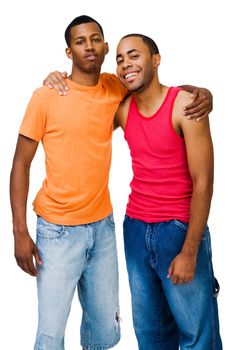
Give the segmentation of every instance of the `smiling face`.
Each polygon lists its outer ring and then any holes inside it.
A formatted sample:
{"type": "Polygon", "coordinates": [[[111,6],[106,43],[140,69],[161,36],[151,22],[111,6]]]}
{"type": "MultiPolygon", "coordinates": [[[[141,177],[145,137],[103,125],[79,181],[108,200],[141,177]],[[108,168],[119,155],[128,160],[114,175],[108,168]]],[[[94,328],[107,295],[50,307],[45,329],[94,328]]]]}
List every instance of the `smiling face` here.
{"type": "Polygon", "coordinates": [[[93,22],[77,25],[71,28],[70,33],[70,47],[66,49],[67,56],[73,60],[73,64],[77,69],[86,73],[99,73],[101,69],[101,66],[108,51],[108,46],[105,42],[97,24],[93,22]]]}
{"type": "Polygon", "coordinates": [[[143,41],[141,37],[130,36],[122,39],[119,43],[117,49],[117,54],[116,58],[117,62],[117,74],[121,82],[128,90],[133,92],[137,91],[142,91],[149,86],[153,79],[156,73],[156,70],[160,62],[160,56],[157,54],[151,54],[149,48],[143,41]]]}

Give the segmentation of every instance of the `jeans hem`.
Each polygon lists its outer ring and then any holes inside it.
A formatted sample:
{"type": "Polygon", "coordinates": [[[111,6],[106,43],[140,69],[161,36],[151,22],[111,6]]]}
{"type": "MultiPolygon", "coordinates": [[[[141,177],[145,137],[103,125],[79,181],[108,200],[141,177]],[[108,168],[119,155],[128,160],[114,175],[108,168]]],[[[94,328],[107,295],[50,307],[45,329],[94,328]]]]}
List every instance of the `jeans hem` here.
{"type": "Polygon", "coordinates": [[[104,350],[109,349],[117,345],[120,340],[120,336],[115,342],[109,345],[107,344],[103,345],[97,344],[98,345],[93,345],[85,344],[81,343],[82,348],[85,350],[104,350]]]}

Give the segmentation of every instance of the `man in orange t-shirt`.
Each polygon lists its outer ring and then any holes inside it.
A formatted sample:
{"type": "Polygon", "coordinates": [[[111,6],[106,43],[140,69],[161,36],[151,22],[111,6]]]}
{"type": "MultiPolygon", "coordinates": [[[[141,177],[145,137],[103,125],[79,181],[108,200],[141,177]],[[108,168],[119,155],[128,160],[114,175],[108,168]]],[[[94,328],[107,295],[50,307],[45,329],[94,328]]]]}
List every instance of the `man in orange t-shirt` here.
{"type": "Polygon", "coordinates": [[[116,245],[113,216],[108,187],[108,180],[111,157],[111,142],[114,114],[127,91],[121,86],[116,76],[109,74],[100,74],[101,66],[109,47],[105,42],[102,28],[98,22],[87,16],[81,16],[74,19],[66,29],[65,36],[68,47],[66,51],[67,55],[73,62],[71,75],[66,80],[69,90],[66,97],[62,98],[54,91],[44,87],[35,91],[30,101],[21,125],[11,175],[11,201],[13,216],[13,230],[15,238],[15,254],[18,265],[27,273],[37,277],[39,312],[38,330],[34,350],[64,350],[64,333],[75,288],[77,288],[83,312],[81,331],[81,344],[84,349],[107,349],[113,347],[119,341],[120,335],[119,324],[118,275],[116,245]],[[29,184],[29,172],[31,163],[40,141],[42,142],[46,159],[46,178],[34,201],[34,209],[37,215],[37,234],[36,245],[29,235],[26,220],[26,207],[29,184]]]}
{"type": "Polygon", "coordinates": [[[109,46],[104,41],[102,28],[96,21],[86,16],[80,16],[73,20],[64,33],[68,46],[66,50],[67,56],[73,61],[71,74],[67,81],[70,91],[66,97],[62,98],[53,90],[43,87],[35,91],[30,101],[21,125],[11,175],[11,201],[13,216],[13,228],[15,239],[15,254],[18,264],[24,271],[37,278],[39,310],[38,330],[34,350],[64,350],[64,334],[74,292],[77,287],[83,313],[81,329],[81,344],[84,349],[107,349],[114,346],[120,340],[118,290],[118,274],[115,229],[108,187],[108,181],[111,158],[111,142],[114,115],[120,102],[126,94],[126,89],[121,86],[116,75],[99,73],[109,46]],[[26,222],[26,206],[29,183],[29,173],[30,165],[38,146],[40,140],[45,151],[46,163],[46,178],[34,201],[34,209],[37,215],[37,239],[35,244],[29,235],[26,222]],[[35,257],[37,269],[32,261],[35,257]]]}

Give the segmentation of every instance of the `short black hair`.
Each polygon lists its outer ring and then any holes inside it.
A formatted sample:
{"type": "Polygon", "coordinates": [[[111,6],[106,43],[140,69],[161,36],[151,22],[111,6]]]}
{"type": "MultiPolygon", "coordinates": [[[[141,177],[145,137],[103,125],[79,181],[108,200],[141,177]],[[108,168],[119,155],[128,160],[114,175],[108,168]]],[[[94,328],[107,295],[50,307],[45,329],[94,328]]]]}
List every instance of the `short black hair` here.
{"type": "Polygon", "coordinates": [[[159,50],[157,45],[154,41],[154,40],[147,36],[146,35],[134,33],[135,34],[129,34],[124,36],[121,40],[128,37],[138,37],[142,38],[143,42],[145,43],[149,50],[151,55],[158,54],[159,54],[159,50]]]}
{"type": "Polygon", "coordinates": [[[104,33],[102,27],[96,20],[89,16],[85,15],[81,15],[72,20],[72,21],[68,26],[65,31],[65,38],[68,48],[70,45],[71,38],[70,36],[71,32],[71,28],[78,25],[86,23],[90,23],[93,22],[97,24],[101,33],[101,34],[104,39],[104,33]]]}

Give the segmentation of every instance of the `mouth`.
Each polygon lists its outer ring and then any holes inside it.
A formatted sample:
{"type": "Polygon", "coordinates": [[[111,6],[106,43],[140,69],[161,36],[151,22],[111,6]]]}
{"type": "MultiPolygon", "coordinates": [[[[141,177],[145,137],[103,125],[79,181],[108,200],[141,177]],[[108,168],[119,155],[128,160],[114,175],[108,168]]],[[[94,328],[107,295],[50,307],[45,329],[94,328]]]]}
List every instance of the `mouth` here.
{"type": "Polygon", "coordinates": [[[127,82],[131,82],[134,81],[134,80],[137,76],[139,73],[139,71],[133,71],[135,72],[131,72],[127,73],[121,77],[127,82]]]}
{"type": "Polygon", "coordinates": [[[95,61],[97,59],[97,55],[93,54],[88,54],[90,55],[86,55],[84,58],[89,61],[95,61]]]}

